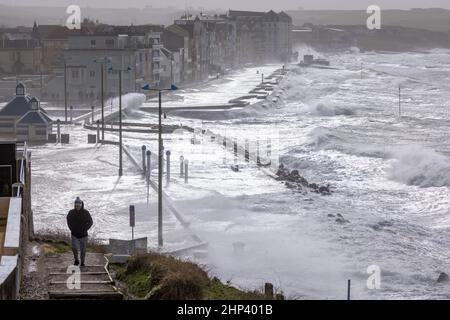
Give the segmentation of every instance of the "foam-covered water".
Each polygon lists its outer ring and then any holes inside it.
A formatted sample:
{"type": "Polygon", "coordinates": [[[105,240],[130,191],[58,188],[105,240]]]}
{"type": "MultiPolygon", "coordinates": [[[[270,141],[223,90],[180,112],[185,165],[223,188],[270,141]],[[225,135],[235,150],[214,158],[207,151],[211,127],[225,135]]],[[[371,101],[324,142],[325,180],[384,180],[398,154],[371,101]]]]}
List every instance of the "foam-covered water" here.
{"type": "Polygon", "coordinates": [[[315,197],[306,200],[304,195],[290,195],[289,210],[273,200],[280,196],[273,194],[265,195],[265,211],[276,215],[288,212],[304,216],[290,225],[290,230],[298,230],[303,236],[286,245],[296,261],[303,259],[299,267],[297,283],[285,287],[295,296],[343,298],[343,292],[334,291],[340,286],[344,289],[346,277],[354,279],[356,296],[362,298],[450,298],[447,286],[435,284],[440,271],[450,272],[449,256],[450,170],[450,102],[450,51],[435,50],[428,53],[384,54],[352,52],[326,55],[339,70],[305,69],[295,68],[282,83],[282,101],[261,112],[260,105],[235,113],[237,119],[207,124],[214,131],[225,132],[230,136],[261,138],[280,131],[279,144],[282,162],[292,169],[298,169],[308,180],[320,183],[330,183],[334,191],[332,197],[315,197]],[[366,268],[374,264],[382,268],[381,290],[368,290],[366,268]],[[310,286],[301,283],[318,270],[314,269],[321,263],[330,263],[331,270],[321,270],[324,282],[316,281],[310,286]],[[313,260],[307,252],[299,253],[312,239],[326,243],[325,248],[316,249],[317,257],[313,260]],[[340,213],[351,223],[340,225],[327,215],[340,213]],[[401,118],[398,114],[398,90],[401,86],[401,118]],[[363,80],[359,70],[363,62],[363,80]]]}

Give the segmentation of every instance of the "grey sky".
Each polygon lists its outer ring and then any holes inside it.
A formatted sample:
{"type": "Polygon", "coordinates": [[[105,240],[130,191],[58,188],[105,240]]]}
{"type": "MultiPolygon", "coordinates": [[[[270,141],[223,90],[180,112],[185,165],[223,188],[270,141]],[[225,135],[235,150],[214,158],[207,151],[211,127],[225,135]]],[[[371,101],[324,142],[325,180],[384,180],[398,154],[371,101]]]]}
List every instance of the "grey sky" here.
{"type": "Polygon", "coordinates": [[[70,4],[77,4],[83,7],[108,7],[112,8],[137,7],[143,7],[147,5],[151,5],[155,7],[166,7],[170,6],[182,9],[188,6],[197,8],[214,9],[230,9],[266,10],[272,8],[278,10],[290,10],[302,7],[305,9],[364,9],[372,4],[376,4],[385,9],[435,8],[437,7],[450,9],[450,0],[343,0],[279,0],[275,1],[271,0],[229,0],[225,1],[221,0],[170,0],[166,1],[156,0],[55,0],[0,0],[0,4],[15,5],[52,6],[66,6],[70,4]]]}

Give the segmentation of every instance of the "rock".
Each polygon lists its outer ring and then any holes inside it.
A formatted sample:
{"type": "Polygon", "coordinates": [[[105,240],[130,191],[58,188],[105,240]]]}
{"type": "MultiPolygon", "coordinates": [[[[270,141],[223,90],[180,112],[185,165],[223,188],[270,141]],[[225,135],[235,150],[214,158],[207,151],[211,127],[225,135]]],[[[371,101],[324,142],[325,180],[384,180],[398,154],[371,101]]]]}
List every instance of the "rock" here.
{"type": "Polygon", "coordinates": [[[293,182],[286,181],[285,184],[286,187],[290,189],[294,189],[296,188],[296,184],[292,183],[293,182]]]}
{"type": "Polygon", "coordinates": [[[319,194],[326,195],[330,195],[331,193],[329,185],[323,186],[319,186],[318,184],[314,183],[309,184],[307,180],[302,176],[300,175],[298,170],[294,170],[290,172],[283,164],[280,164],[277,173],[276,173],[278,181],[284,181],[287,188],[294,189],[298,189],[299,191],[303,191],[303,188],[307,188],[312,189],[311,191],[319,194]]]}
{"type": "Polygon", "coordinates": [[[278,175],[280,180],[285,180],[288,175],[289,175],[289,171],[285,168],[283,164],[280,164],[278,171],[277,170],[277,175],[278,175]]]}
{"type": "Polygon", "coordinates": [[[320,187],[316,184],[314,183],[310,183],[312,184],[309,184],[309,186],[311,189],[318,190],[319,188],[320,187]]]}
{"type": "Polygon", "coordinates": [[[331,193],[328,187],[329,186],[320,186],[319,188],[319,192],[324,195],[330,195],[331,193]]]}
{"type": "Polygon", "coordinates": [[[300,175],[298,171],[299,170],[294,170],[287,176],[288,180],[294,182],[298,182],[300,177],[300,175]]]}
{"type": "Polygon", "coordinates": [[[328,217],[332,218],[336,216],[332,214],[328,214],[328,217]]]}
{"type": "Polygon", "coordinates": [[[344,218],[341,214],[337,214],[336,222],[340,224],[350,223],[350,221],[344,218]]]}
{"type": "Polygon", "coordinates": [[[447,273],[441,272],[437,280],[437,283],[441,283],[448,282],[450,279],[449,275],[445,274],[447,273]]]}

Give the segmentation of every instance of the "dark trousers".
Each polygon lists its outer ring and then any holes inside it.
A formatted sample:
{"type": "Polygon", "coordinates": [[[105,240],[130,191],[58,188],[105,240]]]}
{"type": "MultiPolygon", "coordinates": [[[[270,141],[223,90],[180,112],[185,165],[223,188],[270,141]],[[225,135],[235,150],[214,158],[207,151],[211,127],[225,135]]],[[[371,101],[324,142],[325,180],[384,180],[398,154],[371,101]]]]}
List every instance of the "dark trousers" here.
{"type": "Polygon", "coordinates": [[[88,237],[78,238],[72,235],[72,250],[74,257],[75,261],[80,261],[81,259],[81,263],[84,264],[85,260],[86,250],[88,239],[88,237]],[[80,250],[80,259],[78,258],[78,254],[80,250]]]}

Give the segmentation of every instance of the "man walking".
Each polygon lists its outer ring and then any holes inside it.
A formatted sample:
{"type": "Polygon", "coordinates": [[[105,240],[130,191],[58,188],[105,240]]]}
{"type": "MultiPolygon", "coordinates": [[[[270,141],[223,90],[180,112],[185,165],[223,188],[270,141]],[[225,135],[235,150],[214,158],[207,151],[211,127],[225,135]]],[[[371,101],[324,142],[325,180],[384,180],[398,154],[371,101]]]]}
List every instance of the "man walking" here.
{"type": "Polygon", "coordinates": [[[78,197],[77,197],[74,204],[74,209],[70,210],[67,216],[67,224],[71,232],[72,245],[72,249],[74,257],[74,265],[78,266],[81,260],[81,266],[85,266],[85,260],[86,250],[88,239],[88,230],[92,227],[93,223],[92,218],[89,211],[85,210],[83,201],[78,197]],[[80,259],[78,259],[78,251],[80,251],[80,259]]]}

